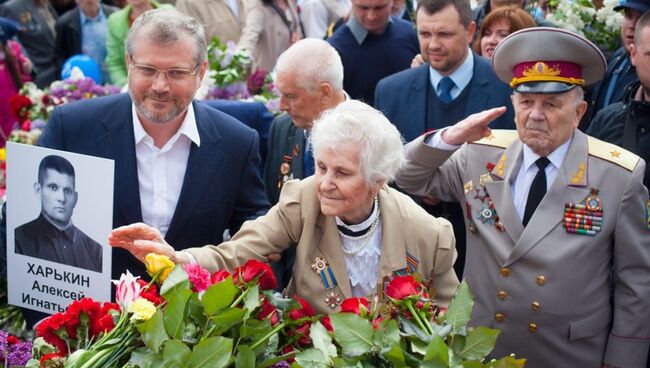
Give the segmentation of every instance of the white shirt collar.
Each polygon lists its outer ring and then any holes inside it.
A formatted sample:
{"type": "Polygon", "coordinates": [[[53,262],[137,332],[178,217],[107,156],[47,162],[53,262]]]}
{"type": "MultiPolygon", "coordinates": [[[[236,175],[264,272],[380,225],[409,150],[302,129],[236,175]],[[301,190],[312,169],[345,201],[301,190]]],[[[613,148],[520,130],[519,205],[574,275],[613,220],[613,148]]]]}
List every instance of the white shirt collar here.
{"type": "MultiPolygon", "coordinates": [[[[193,107],[193,103],[190,103],[187,110],[185,117],[180,127],[176,133],[161,149],[162,150],[171,145],[177,140],[180,135],[184,135],[196,145],[200,147],[200,137],[196,123],[196,120],[193,107]]],[[[132,114],[135,142],[136,146],[147,137],[151,138],[145,131],[139,118],[136,112],[136,108],[134,103],[132,103],[132,114]]]]}
{"type": "MultiPolygon", "coordinates": [[[[572,135],[567,141],[557,148],[552,152],[547,157],[553,166],[557,169],[559,169],[566,156],[569,147],[573,137],[572,135]]],[[[541,156],[537,154],[530,148],[524,144],[523,147],[523,163],[522,161],[523,168],[526,172],[541,156]]]]}
{"type": "MultiPolygon", "coordinates": [[[[460,92],[469,84],[471,80],[473,75],[474,59],[473,52],[468,48],[468,53],[463,63],[449,76],[452,80],[460,92]]],[[[437,91],[438,84],[443,77],[438,71],[429,66],[429,73],[431,85],[433,86],[433,89],[437,91]]]]}

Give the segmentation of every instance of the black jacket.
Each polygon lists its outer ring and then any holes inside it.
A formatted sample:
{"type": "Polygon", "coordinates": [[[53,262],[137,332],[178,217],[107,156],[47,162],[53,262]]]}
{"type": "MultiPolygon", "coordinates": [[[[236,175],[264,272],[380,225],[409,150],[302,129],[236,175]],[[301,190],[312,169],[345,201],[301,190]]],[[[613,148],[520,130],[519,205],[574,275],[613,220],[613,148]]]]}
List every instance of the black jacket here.
{"type": "MultiPolygon", "coordinates": [[[[587,131],[588,134],[594,137],[620,146],[638,155],[647,162],[650,158],[650,102],[634,100],[634,96],[639,89],[640,83],[639,81],[629,84],[622,101],[610,105],[599,111],[591,123],[587,131]]],[[[644,177],[644,185],[650,188],[650,166],[646,166],[646,171],[644,177]]]]}

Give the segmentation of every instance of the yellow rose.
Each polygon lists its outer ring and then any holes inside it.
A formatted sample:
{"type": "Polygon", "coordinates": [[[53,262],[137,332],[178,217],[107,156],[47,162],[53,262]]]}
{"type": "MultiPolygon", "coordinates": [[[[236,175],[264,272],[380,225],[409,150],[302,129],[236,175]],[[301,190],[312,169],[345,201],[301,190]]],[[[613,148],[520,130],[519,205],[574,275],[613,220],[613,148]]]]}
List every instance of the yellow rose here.
{"type": "Polygon", "coordinates": [[[153,253],[149,253],[145,258],[145,265],[148,273],[153,277],[157,274],[159,274],[159,278],[160,283],[164,282],[167,277],[176,265],[166,256],[153,253]]]}
{"type": "Polygon", "coordinates": [[[128,313],[133,313],[130,320],[145,321],[152,317],[156,310],[155,305],[151,302],[147,300],[142,298],[138,298],[130,304],[127,309],[128,313]]]}

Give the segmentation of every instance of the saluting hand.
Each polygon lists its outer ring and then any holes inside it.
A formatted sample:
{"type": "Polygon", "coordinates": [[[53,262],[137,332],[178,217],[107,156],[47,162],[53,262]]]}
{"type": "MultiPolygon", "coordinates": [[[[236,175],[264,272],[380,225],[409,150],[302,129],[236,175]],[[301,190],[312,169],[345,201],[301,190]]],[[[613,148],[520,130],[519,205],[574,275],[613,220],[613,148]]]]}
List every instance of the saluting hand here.
{"type": "Polygon", "coordinates": [[[139,260],[144,263],[145,256],[150,253],[155,253],[167,256],[175,263],[179,263],[179,260],[173,247],[166,242],[159,230],[142,223],[135,223],[130,225],[124,226],[114,229],[109,236],[108,241],[111,246],[126,249],[139,260]]]}
{"type": "Polygon", "coordinates": [[[447,129],[443,131],[441,138],[446,144],[458,146],[464,143],[476,141],[489,136],[491,134],[491,130],[488,126],[489,123],[500,116],[506,111],[506,107],[498,107],[482,111],[471,115],[447,129]]]}

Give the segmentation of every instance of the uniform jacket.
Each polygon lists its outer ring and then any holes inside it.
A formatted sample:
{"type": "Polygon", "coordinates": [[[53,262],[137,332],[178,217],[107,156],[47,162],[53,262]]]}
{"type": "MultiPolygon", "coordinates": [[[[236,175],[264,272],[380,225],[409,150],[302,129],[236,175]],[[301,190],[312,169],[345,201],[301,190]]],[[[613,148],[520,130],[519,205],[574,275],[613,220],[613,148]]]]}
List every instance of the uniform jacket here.
{"type": "Polygon", "coordinates": [[[278,202],[281,190],[283,185],[287,180],[304,178],[303,166],[304,162],[305,138],[305,130],[296,126],[289,115],[285,113],[277,117],[272,124],[269,133],[269,148],[264,173],[264,180],[268,199],[272,205],[278,202]]]}
{"type": "MultiPolygon", "coordinates": [[[[429,73],[429,65],[425,64],[419,67],[405,70],[382,79],[376,86],[374,107],[383,112],[386,116],[398,129],[406,141],[411,141],[427,130],[426,117],[427,91],[430,84],[429,73]]],[[[487,60],[475,54],[474,59],[473,79],[474,87],[469,93],[465,116],[493,107],[506,106],[508,111],[491,124],[491,128],[504,129],[514,129],[514,113],[510,97],[512,91],[510,87],[497,78],[487,60]]]]}
{"type": "Polygon", "coordinates": [[[243,30],[237,46],[248,50],[252,56],[255,68],[261,68],[267,71],[273,70],[277,59],[291,44],[291,32],[298,32],[302,35],[300,28],[298,15],[295,2],[294,0],[287,0],[293,23],[291,29],[283,20],[273,6],[265,4],[260,0],[249,0],[247,3],[246,25],[243,30]]]}
{"type": "Polygon", "coordinates": [[[642,184],[645,163],[636,156],[618,147],[589,137],[576,130],[558,175],[525,228],[514,207],[510,187],[521,165],[523,147],[515,132],[493,130],[492,136],[478,142],[464,145],[455,152],[437,150],[423,143],[422,137],[405,146],[409,163],[396,181],[400,187],[420,195],[431,194],[460,202],[476,231],[468,231],[467,258],[464,274],[475,297],[472,324],[501,329],[493,355],[500,356],[512,353],[528,359],[525,367],[601,367],[603,363],[618,367],[645,367],[650,333],[650,236],[644,208],[649,193],[642,184]],[[583,202],[593,188],[598,189],[602,207],[602,229],[593,236],[568,233],[563,226],[565,204],[583,202]],[[488,198],[492,201],[499,221],[482,221],[488,198]],[[504,231],[497,229],[500,222],[504,231]]]}
{"type": "Polygon", "coordinates": [[[218,37],[221,42],[225,44],[227,41],[238,42],[246,21],[247,10],[243,0],[237,0],[239,15],[239,21],[234,15],[226,0],[177,0],[175,5],[178,11],[194,18],[205,26],[208,38],[208,43],[214,37],[218,37]]]}
{"type": "MultiPolygon", "coordinates": [[[[245,224],[232,240],[217,246],[208,246],[188,250],[202,266],[212,271],[219,269],[232,269],[252,258],[264,261],[269,253],[280,253],[292,243],[296,244],[296,260],[293,271],[293,277],[286,291],[288,295],[297,295],[306,299],[318,313],[332,313],[340,307],[330,308],[325,302],[329,292],[333,292],[344,299],[352,296],[340,238],[334,217],[324,216],[320,211],[320,204],[317,198],[312,177],[301,181],[290,181],[285,184],[279,203],[270,210],[267,215],[245,224]],[[333,289],[327,290],[318,273],[311,269],[317,257],[323,257],[328,263],[338,283],[333,289]]],[[[406,255],[407,251],[419,260],[417,271],[427,278],[432,278],[437,300],[444,305],[448,303],[459,284],[452,267],[455,256],[453,231],[448,221],[431,217],[409,198],[393,189],[386,187],[379,192],[379,205],[381,209],[382,231],[382,250],[378,274],[378,281],[398,270],[405,270],[407,266],[406,255]]]]}
{"type": "MultiPolygon", "coordinates": [[[[132,9],[132,5],[128,5],[122,9],[111,14],[108,19],[108,31],[106,37],[106,47],[107,51],[106,62],[106,67],[112,84],[123,86],[127,83],[127,68],[125,56],[126,50],[126,40],[129,29],[129,19],[132,9]]],[[[154,0],[149,0],[149,3],[155,8],[166,8],[170,9],[174,7],[169,4],[161,4],[154,0]]]]}
{"type": "MultiPolygon", "coordinates": [[[[39,88],[49,87],[52,82],[57,79],[57,68],[53,61],[55,37],[48,26],[45,19],[42,15],[40,8],[34,2],[34,0],[10,0],[5,3],[0,5],[0,16],[6,17],[15,20],[21,24],[21,32],[17,35],[19,40],[27,57],[32,61],[34,70],[36,76],[34,81],[39,88]]],[[[49,2],[46,2],[46,9],[51,13],[53,18],[57,19],[57,13],[49,2]]]]}
{"type": "MultiPolygon", "coordinates": [[[[57,32],[54,51],[55,53],[55,61],[59,70],[65,61],[72,56],[82,53],[82,40],[80,14],[80,10],[78,6],[73,9],[65,13],[57,20],[55,28],[57,32]]],[[[119,9],[115,7],[102,4],[100,5],[106,17],[119,9]]]]}
{"type": "MultiPolygon", "coordinates": [[[[225,229],[229,228],[233,234],[244,221],[265,213],[268,205],[259,173],[258,136],[254,131],[231,117],[195,101],[193,106],[201,142],[200,147],[192,143],[184,180],[177,206],[165,238],[170,244],[179,249],[211,243],[220,244],[225,229]]],[[[54,110],[39,142],[42,146],[115,160],[115,176],[113,226],[116,227],[142,221],[141,206],[149,204],[140,202],[131,107],[132,102],[128,94],[120,94],[64,105],[54,110]]],[[[125,251],[113,249],[113,278],[117,277],[128,268],[134,274],[144,274],[143,265],[125,251]]]]}

